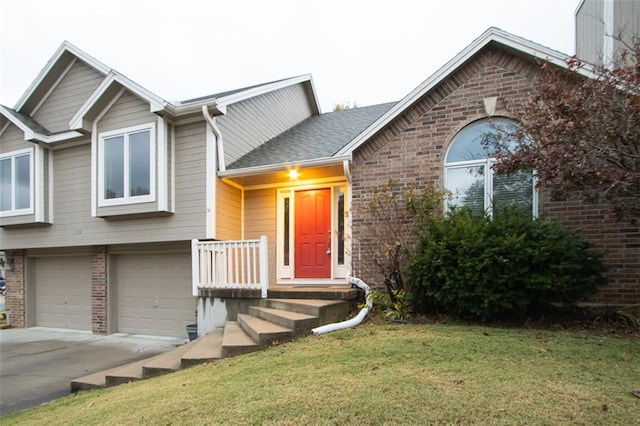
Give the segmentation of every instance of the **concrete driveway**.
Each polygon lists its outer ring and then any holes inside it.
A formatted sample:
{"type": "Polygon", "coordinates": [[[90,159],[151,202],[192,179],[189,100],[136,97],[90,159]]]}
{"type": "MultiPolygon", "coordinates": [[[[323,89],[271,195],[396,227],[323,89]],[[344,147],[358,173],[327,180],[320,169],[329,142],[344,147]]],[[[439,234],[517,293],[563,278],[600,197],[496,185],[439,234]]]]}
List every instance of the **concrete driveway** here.
{"type": "Polygon", "coordinates": [[[31,407],[68,395],[70,391],[70,381],[81,376],[122,365],[169,351],[187,340],[174,338],[120,334],[100,336],[85,332],[36,327],[27,329],[12,329],[0,330],[0,416],[31,407]]]}

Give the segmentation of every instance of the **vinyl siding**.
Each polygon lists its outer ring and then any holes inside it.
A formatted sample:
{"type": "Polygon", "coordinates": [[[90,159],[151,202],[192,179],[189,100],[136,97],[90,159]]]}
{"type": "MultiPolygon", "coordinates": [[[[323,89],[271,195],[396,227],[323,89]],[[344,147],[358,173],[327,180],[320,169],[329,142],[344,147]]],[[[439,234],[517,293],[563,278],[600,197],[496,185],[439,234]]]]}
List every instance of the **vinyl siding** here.
{"type": "Polygon", "coordinates": [[[104,77],[99,73],[82,62],[78,60],[74,64],[38,109],[33,116],[36,121],[53,133],[69,130],[69,121],[80,108],[93,91],[96,89],[104,77]]]}
{"type": "Polygon", "coordinates": [[[298,84],[235,104],[228,107],[227,114],[218,118],[218,123],[224,139],[225,161],[227,165],[231,163],[275,136],[292,127],[311,115],[310,101],[303,84],[298,84]]]}
{"type": "Polygon", "coordinates": [[[90,158],[91,150],[89,140],[78,146],[52,151],[54,166],[54,192],[53,197],[54,223],[49,227],[9,229],[0,228],[0,245],[3,249],[78,246],[186,240],[205,237],[205,128],[203,122],[177,127],[176,132],[176,171],[175,175],[176,195],[176,211],[174,215],[159,217],[141,217],[112,221],[91,217],[90,168],[91,162],[90,158]]]}
{"type": "Polygon", "coordinates": [[[24,141],[24,133],[19,128],[12,124],[9,124],[5,131],[0,135],[0,153],[5,153],[27,148],[31,148],[35,145],[32,142],[24,141]]]}
{"type": "Polygon", "coordinates": [[[576,15],[576,53],[578,57],[590,63],[601,63],[603,48],[603,36],[604,32],[603,19],[603,5],[602,0],[585,0],[576,15]]]}
{"type": "Polygon", "coordinates": [[[101,119],[98,124],[98,133],[122,129],[129,127],[153,122],[155,124],[157,116],[149,111],[149,105],[145,102],[129,92],[125,91],[110,109],[101,119]]]}
{"type": "Polygon", "coordinates": [[[268,237],[268,247],[269,273],[270,283],[275,283],[276,277],[275,263],[270,260],[275,259],[276,229],[276,193],[275,189],[263,189],[265,190],[245,191],[245,239],[257,239],[264,235],[268,237]]]}
{"type": "MultiPolygon", "coordinates": [[[[617,31],[621,31],[622,38],[628,46],[633,46],[633,36],[637,36],[640,35],[640,2],[628,0],[615,0],[614,7],[614,27],[617,31]]],[[[625,48],[624,44],[616,40],[614,43],[614,50],[625,48]]]]}
{"type": "Polygon", "coordinates": [[[240,190],[219,180],[216,180],[217,189],[216,190],[216,227],[215,238],[219,240],[238,240],[242,238],[241,231],[241,200],[242,194],[240,190]]]}

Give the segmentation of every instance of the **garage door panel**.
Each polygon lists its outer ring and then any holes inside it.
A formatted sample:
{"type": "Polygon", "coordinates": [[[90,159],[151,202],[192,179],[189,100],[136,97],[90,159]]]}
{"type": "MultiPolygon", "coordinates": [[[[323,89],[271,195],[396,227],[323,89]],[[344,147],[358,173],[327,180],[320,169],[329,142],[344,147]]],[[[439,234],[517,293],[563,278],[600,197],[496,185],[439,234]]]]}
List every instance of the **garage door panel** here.
{"type": "Polygon", "coordinates": [[[129,333],[175,336],[185,337],[185,325],[195,321],[195,302],[191,292],[191,256],[187,253],[181,254],[169,254],[119,255],[115,258],[118,303],[117,308],[118,331],[129,333]]]}
{"type": "Polygon", "coordinates": [[[91,265],[89,256],[80,256],[76,257],[40,257],[34,259],[36,325],[48,327],[76,329],[83,330],[91,330],[91,265]]]}

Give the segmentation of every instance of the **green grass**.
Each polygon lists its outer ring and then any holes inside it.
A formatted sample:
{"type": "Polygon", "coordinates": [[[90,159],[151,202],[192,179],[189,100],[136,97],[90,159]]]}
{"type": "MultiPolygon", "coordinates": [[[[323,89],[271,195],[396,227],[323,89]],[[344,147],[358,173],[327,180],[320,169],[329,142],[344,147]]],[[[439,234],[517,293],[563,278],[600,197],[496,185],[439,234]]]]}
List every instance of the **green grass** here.
{"type": "Polygon", "coordinates": [[[369,325],[318,337],[310,337],[263,351],[193,368],[158,378],[98,391],[84,392],[3,418],[2,424],[127,424],[408,424],[607,424],[632,425],[640,420],[640,400],[631,395],[631,390],[640,389],[640,344],[639,340],[600,336],[582,332],[562,332],[449,325],[369,325]]]}

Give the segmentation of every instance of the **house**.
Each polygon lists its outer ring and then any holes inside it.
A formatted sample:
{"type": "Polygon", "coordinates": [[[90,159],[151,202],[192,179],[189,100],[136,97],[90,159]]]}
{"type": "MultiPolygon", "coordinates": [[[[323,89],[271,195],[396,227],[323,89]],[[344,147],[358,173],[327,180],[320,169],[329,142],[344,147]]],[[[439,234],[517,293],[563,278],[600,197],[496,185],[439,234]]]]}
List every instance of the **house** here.
{"type": "Polygon", "coordinates": [[[490,210],[496,199],[529,207],[533,214],[549,214],[580,230],[598,247],[607,250],[610,282],[592,301],[611,304],[640,302],[640,231],[637,225],[614,220],[607,206],[586,205],[577,199],[555,201],[536,191],[531,172],[507,177],[493,176],[490,159],[477,149],[478,135],[490,130],[489,120],[517,127],[518,110],[534,84],[541,61],[563,67],[568,56],[496,28],[489,29],[399,102],[321,115],[311,77],[301,76],[181,102],[167,102],[68,43],[64,43],[14,108],[0,107],[0,172],[3,187],[0,209],[0,246],[12,265],[7,274],[7,308],[11,325],[18,327],[40,325],[91,330],[95,333],[183,334],[184,325],[194,321],[197,309],[199,332],[206,332],[243,308],[228,301],[259,299],[279,290],[305,292],[347,287],[344,277],[350,272],[371,284],[381,283],[370,256],[375,247],[375,236],[362,232],[367,218],[353,214],[361,198],[392,178],[405,185],[437,184],[461,195],[451,201],[490,210]]]}
{"type": "MultiPolygon", "coordinates": [[[[373,107],[343,113],[321,115],[311,76],[305,75],[180,102],[166,101],[65,41],[13,109],[0,105],[0,167],[2,179],[0,214],[0,246],[9,261],[7,303],[8,318],[12,327],[41,326],[88,330],[98,333],[122,332],[161,335],[184,335],[184,326],[195,321],[196,302],[192,282],[192,240],[254,240],[267,236],[263,260],[269,259],[270,284],[345,284],[345,249],[336,237],[341,208],[345,210],[348,184],[347,156],[334,157],[336,141],[349,140],[381,115],[389,106],[373,107]],[[306,229],[299,218],[317,214],[319,229],[306,229]],[[302,254],[294,255],[294,233],[309,233],[307,242],[296,241],[302,254]],[[320,135],[302,149],[293,142],[320,135]],[[289,175],[298,172],[296,181],[289,175]]],[[[244,256],[236,247],[228,251],[244,256]]]]}
{"type": "MultiPolygon", "coordinates": [[[[598,249],[605,250],[605,263],[609,266],[608,285],[600,289],[591,302],[610,304],[634,304],[640,302],[640,227],[629,221],[618,221],[611,215],[609,206],[584,204],[580,199],[554,200],[536,190],[531,172],[508,176],[496,176],[491,168],[491,160],[479,144],[483,134],[495,132],[489,122],[502,126],[517,126],[517,116],[535,83],[542,62],[563,67],[568,56],[498,29],[490,28],[451,60],[394,106],[378,120],[341,150],[340,154],[352,156],[352,193],[355,208],[375,188],[385,183],[392,175],[400,185],[423,186],[427,183],[446,188],[454,194],[453,203],[468,205],[479,211],[492,209],[492,203],[509,202],[531,209],[532,214],[552,217],[577,230],[598,249]]],[[[368,282],[379,281],[371,258],[376,246],[375,236],[364,234],[368,218],[354,216],[352,225],[354,245],[353,267],[355,275],[368,282]]]]}

